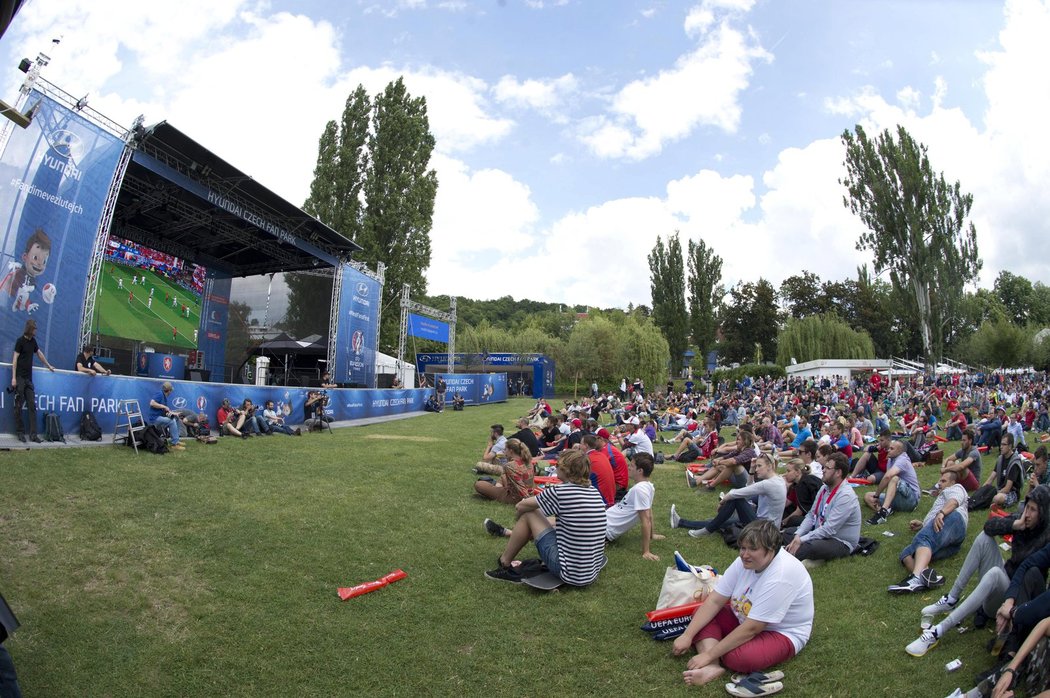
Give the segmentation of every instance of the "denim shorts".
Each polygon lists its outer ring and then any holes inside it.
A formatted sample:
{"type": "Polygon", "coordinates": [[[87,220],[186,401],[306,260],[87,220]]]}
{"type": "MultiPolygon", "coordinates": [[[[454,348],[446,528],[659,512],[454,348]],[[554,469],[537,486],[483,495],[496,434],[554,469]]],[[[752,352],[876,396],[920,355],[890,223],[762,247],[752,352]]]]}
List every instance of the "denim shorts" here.
{"type": "Polygon", "coordinates": [[[540,557],[551,573],[560,577],[560,565],[558,555],[558,544],[556,527],[549,527],[535,540],[535,544],[540,557]]]}
{"type": "MultiPolygon", "coordinates": [[[[893,511],[902,511],[907,512],[915,510],[919,501],[920,493],[902,480],[898,480],[898,484],[892,507],[893,511]]],[[[884,502],[886,494],[884,493],[879,495],[880,503],[884,502]]]]}
{"type": "Polygon", "coordinates": [[[899,559],[903,561],[907,557],[913,555],[919,547],[927,547],[931,550],[933,560],[938,560],[957,553],[961,544],[965,540],[967,528],[959,511],[953,511],[944,519],[941,531],[937,533],[933,528],[933,522],[926,524],[916,534],[912,542],[900,552],[899,559]]]}

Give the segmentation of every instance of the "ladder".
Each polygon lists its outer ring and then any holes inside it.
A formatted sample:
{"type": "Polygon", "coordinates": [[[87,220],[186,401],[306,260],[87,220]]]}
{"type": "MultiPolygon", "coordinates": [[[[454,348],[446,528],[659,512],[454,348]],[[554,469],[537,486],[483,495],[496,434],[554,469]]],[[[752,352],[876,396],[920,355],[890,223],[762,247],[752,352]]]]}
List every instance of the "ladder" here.
{"type": "Polygon", "coordinates": [[[116,415],[113,439],[115,445],[120,438],[130,438],[131,443],[135,450],[138,454],[137,441],[137,433],[147,428],[137,399],[121,399],[119,403],[116,415]]]}

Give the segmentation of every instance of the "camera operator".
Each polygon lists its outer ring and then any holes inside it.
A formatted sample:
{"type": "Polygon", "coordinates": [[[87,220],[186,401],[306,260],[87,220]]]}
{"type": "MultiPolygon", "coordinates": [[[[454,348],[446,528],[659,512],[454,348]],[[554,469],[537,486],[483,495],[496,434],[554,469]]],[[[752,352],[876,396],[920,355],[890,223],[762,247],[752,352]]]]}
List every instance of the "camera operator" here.
{"type": "Polygon", "coordinates": [[[325,422],[329,422],[332,420],[326,416],[324,411],[329,401],[328,395],[326,391],[320,391],[310,390],[307,395],[307,399],[304,405],[304,424],[311,430],[320,430],[325,422]]]}
{"type": "Polygon", "coordinates": [[[243,411],[233,408],[229,399],[225,397],[217,413],[217,420],[220,426],[220,430],[224,434],[245,438],[248,438],[249,433],[246,427],[242,433],[245,422],[245,416],[243,411]]]}
{"type": "Polygon", "coordinates": [[[257,413],[256,408],[250,399],[245,398],[240,409],[244,414],[248,431],[260,435],[272,435],[271,431],[262,415],[257,413]]]}

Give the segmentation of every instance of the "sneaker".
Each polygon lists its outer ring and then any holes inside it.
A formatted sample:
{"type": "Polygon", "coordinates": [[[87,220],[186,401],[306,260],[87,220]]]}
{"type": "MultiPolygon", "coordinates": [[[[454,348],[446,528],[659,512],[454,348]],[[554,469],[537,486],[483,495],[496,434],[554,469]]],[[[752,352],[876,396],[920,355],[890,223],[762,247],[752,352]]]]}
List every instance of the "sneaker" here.
{"type": "Polygon", "coordinates": [[[825,565],[826,561],[825,560],[809,559],[807,558],[802,561],[803,566],[809,570],[816,569],[825,565]]]}
{"type": "Polygon", "coordinates": [[[673,529],[678,528],[681,518],[677,513],[675,504],[672,503],[670,511],[670,527],[673,529]]]}
{"type": "Polygon", "coordinates": [[[172,444],[170,447],[171,450],[180,450],[178,451],[186,450],[184,445],[180,444],[182,443],[178,443],[176,444],[172,444]]]}
{"type": "Polygon", "coordinates": [[[912,593],[924,589],[924,584],[919,578],[914,575],[910,575],[898,583],[898,584],[888,586],[889,593],[898,594],[912,593]]]}
{"type": "Polygon", "coordinates": [[[481,474],[481,471],[476,467],[474,467],[470,469],[472,473],[478,475],[476,474],[481,474]]]}
{"type": "Polygon", "coordinates": [[[906,652],[910,655],[916,657],[921,657],[938,644],[940,639],[935,629],[930,629],[925,631],[915,640],[906,646],[906,652]]]}
{"type": "Polygon", "coordinates": [[[935,486],[921,492],[925,495],[935,497],[939,494],[941,488],[935,486]]]}
{"type": "Polygon", "coordinates": [[[701,538],[710,535],[711,531],[709,531],[706,527],[702,527],[698,529],[689,530],[688,535],[695,538],[701,538]]]}
{"type": "Polygon", "coordinates": [[[871,517],[865,522],[870,525],[880,525],[885,523],[888,519],[892,511],[883,507],[882,507],[871,517]]]}
{"type": "Polygon", "coordinates": [[[926,588],[936,588],[944,585],[945,581],[944,576],[938,573],[932,568],[928,567],[920,573],[919,577],[926,588]]]}
{"type": "Polygon", "coordinates": [[[489,579],[504,581],[516,584],[520,584],[522,580],[520,573],[513,569],[502,565],[496,569],[485,572],[485,577],[489,579]]]}
{"type": "Polygon", "coordinates": [[[484,521],[485,530],[494,537],[504,537],[506,532],[506,528],[487,517],[484,521]]]}
{"type": "Polygon", "coordinates": [[[921,611],[922,615],[934,615],[944,613],[949,613],[954,609],[958,602],[958,600],[953,601],[949,600],[949,596],[945,594],[934,603],[925,607],[921,611]]]}
{"type": "Polygon", "coordinates": [[[685,472],[686,481],[688,486],[691,488],[697,487],[697,480],[693,472],[687,469],[685,472]]]}

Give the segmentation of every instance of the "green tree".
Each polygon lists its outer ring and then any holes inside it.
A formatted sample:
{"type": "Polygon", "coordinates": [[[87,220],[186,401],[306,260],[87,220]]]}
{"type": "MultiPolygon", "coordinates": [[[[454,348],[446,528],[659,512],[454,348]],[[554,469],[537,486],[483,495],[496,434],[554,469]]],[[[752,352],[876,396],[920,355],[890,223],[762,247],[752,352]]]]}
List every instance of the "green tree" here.
{"type": "Polygon", "coordinates": [[[648,256],[653,309],[653,319],[667,341],[670,350],[672,375],[681,371],[683,354],[687,346],[688,324],[685,296],[685,271],[678,231],[669,236],[666,247],[660,237],[648,256]]]}
{"type": "Polygon", "coordinates": [[[872,141],[861,126],[857,124],[854,134],[847,130],[841,135],[846,151],[846,176],[840,181],[847,189],[843,205],[861,218],[867,229],[857,241],[857,250],[870,250],[874,256],[873,270],[877,275],[889,269],[893,286],[909,289],[916,316],[925,360],[929,365],[938,359],[943,347],[942,327],[953,319],[949,311],[962,295],[964,285],[974,280],[981,267],[974,225],[966,221],[973,201],[972,195],[962,193],[959,182],[949,185],[942,174],[935,174],[927,156],[926,146],[914,140],[903,127],[898,126],[896,137],[887,129],[872,141]]]}
{"type": "MultiPolygon", "coordinates": [[[[347,98],[340,122],[328,121],[319,141],[318,152],[310,193],[302,209],[346,237],[356,241],[361,235],[363,219],[361,193],[368,156],[366,145],[371,105],[369,97],[363,86],[359,85],[347,98]]],[[[293,336],[302,337],[312,334],[327,335],[331,309],[332,277],[293,273],[285,277],[289,287],[289,310],[283,325],[293,336]]]]}
{"type": "Polygon", "coordinates": [[[772,285],[762,277],[755,283],[740,282],[730,290],[728,302],[724,306],[721,321],[723,341],[720,347],[724,360],[743,363],[753,362],[757,354],[761,354],[762,358],[772,360],[777,356],[776,343],[781,321],[776,292],[772,285]]]}
{"type": "Polygon", "coordinates": [[[991,368],[1014,368],[1028,365],[1032,360],[1035,353],[1031,334],[1005,317],[983,322],[974,334],[962,343],[959,352],[965,362],[991,368]]]}
{"type": "Polygon", "coordinates": [[[1050,287],[1040,282],[1036,282],[1033,286],[1030,300],[1028,317],[1030,322],[1040,326],[1045,326],[1050,325],[1050,287]]]}
{"type": "Polygon", "coordinates": [[[1019,326],[1025,325],[1029,319],[1033,294],[1033,284],[1026,278],[1012,273],[1006,270],[1002,270],[996,279],[993,288],[1005,307],[1009,318],[1013,323],[1019,326]]]}
{"type": "Polygon", "coordinates": [[[801,318],[813,313],[817,294],[820,287],[820,280],[818,276],[811,272],[805,270],[801,273],[785,278],[781,284],[779,295],[790,317],[801,318]]]}
{"type": "Polygon", "coordinates": [[[721,297],[715,298],[715,290],[719,287],[722,269],[722,260],[702,239],[696,242],[689,240],[687,256],[689,297],[689,316],[692,339],[702,366],[708,352],[714,348],[717,328],[716,319],[721,297]]]}
{"type": "Polygon", "coordinates": [[[374,100],[368,146],[370,156],[363,185],[366,206],[362,234],[357,241],[364,249],[358,257],[372,267],[381,261],[386,265],[380,345],[395,346],[399,321],[398,301],[404,284],[408,284],[413,295],[422,296],[426,293],[425,272],[431,261],[430,231],[438,182],[436,172],[429,165],[435,141],[430,131],[425,98],[412,98],[401,79],[388,85],[374,100]]]}
{"type": "Polygon", "coordinates": [[[855,310],[857,318],[852,325],[854,329],[865,331],[871,339],[875,357],[888,358],[902,353],[904,338],[894,315],[892,301],[892,288],[885,282],[872,279],[865,264],[857,269],[855,310]]]}
{"type": "Polygon", "coordinates": [[[871,338],[863,331],[857,332],[835,314],[822,314],[789,319],[777,339],[777,363],[787,367],[793,358],[799,363],[819,359],[866,359],[875,358],[875,353],[871,338]]]}

